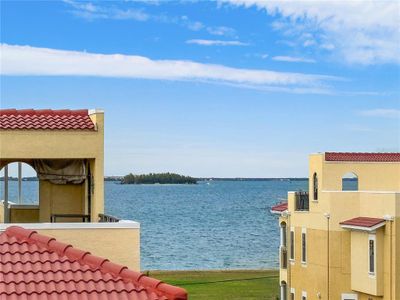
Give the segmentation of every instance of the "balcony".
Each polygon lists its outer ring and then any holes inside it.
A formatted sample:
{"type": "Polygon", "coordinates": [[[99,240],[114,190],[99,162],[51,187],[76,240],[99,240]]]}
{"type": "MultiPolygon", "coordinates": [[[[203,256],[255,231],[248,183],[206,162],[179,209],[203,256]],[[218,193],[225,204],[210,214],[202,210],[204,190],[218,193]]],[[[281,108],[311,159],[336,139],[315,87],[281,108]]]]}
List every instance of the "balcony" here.
{"type": "Polygon", "coordinates": [[[295,211],[309,211],[309,193],[307,192],[299,191],[295,193],[295,211]]]}

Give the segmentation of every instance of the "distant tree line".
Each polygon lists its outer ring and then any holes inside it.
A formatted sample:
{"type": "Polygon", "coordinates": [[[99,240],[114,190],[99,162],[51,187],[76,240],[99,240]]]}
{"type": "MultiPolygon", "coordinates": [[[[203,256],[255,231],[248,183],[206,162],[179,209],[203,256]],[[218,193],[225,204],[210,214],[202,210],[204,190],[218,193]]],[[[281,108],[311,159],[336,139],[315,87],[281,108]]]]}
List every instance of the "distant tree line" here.
{"type": "Polygon", "coordinates": [[[194,178],[189,176],[185,176],[173,173],[151,173],[149,174],[135,175],[131,173],[125,176],[124,176],[121,182],[123,184],[196,184],[197,180],[194,178]]]}

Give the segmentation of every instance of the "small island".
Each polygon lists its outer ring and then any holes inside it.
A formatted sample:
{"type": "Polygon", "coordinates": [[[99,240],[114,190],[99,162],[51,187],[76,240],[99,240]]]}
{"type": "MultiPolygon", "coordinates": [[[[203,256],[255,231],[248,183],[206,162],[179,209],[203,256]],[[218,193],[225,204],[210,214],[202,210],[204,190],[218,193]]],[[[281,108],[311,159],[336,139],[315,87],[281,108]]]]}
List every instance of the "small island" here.
{"type": "Polygon", "coordinates": [[[121,179],[121,184],[197,184],[197,179],[189,176],[185,176],[173,173],[151,173],[149,174],[135,175],[131,173],[125,176],[121,179]]]}

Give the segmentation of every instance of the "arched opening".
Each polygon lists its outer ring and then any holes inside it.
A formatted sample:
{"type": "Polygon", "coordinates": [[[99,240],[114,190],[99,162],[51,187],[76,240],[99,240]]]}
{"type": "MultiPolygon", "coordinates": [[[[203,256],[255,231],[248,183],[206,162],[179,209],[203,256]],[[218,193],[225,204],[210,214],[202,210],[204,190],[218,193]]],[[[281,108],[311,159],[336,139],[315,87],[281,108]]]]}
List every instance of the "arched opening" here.
{"type": "Polygon", "coordinates": [[[280,253],[281,267],[282,269],[286,269],[287,267],[287,227],[285,222],[281,222],[280,225],[280,249],[280,253]]]}
{"type": "Polygon", "coordinates": [[[280,235],[281,239],[280,241],[281,247],[286,247],[287,243],[287,235],[286,231],[287,231],[286,227],[286,223],[285,222],[281,222],[280,225],[281,234],[280,235]]]}
{"type": "Polygon", "coordinates": [[[358,189],[358,177],[355,173],[351,172],[348,172],[342,176],[342,191],[357,191],[358,189]]]}
{"type": "Polygon", "coordinates": [[[281,293],[280,298],[282,300],[287,300],[287,285],[285,281],[281,281],[280,288],[280,295],[281,293]]]}
{"type": "Polygon", "coordinates": [[[13,162],[4,166],[0,171],[0,176],[2,183],[0,186],[0,197],[3,201],[7,199],[9,203],[16,204],[37,204],[39,199],[39,183],[36,172],[33,167],[26,163],[22,162],[13,162]]]}
{"type": "Polygon", "coordinates": [[[318,180],[317,173],[314,173],[313,176],[313,200],[318,200],[318,180]]]}

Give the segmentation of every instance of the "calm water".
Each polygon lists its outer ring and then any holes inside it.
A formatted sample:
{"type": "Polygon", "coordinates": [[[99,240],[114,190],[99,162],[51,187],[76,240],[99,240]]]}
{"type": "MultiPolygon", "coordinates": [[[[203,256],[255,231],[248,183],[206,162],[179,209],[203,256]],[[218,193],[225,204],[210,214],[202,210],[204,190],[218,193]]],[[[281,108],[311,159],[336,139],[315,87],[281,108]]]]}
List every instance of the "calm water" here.
{"type": "MultiPolygon", "coordinates": [[[[279,232],[276,217],[269,213],[269,207],[287,195],[287,191],[303,189],[307,189],[307,181],[214,181],[209,184],[203,183],[196,185],[122,185],[106,181],[105,190],[105,199],[106,213],[125,219],[135,220],[141,223],[141,247],[142,269],[169,269],[173,270],[192,269],[219,269],[246,268],[257,269],[278,267],[278,256],[279,232]]],[[[24,182],[24,202],[33,202],[37,193],[37,182],[24,182]]],[[[16,182],[10,182],[10,199],[15,198],[16,182]]]]}

